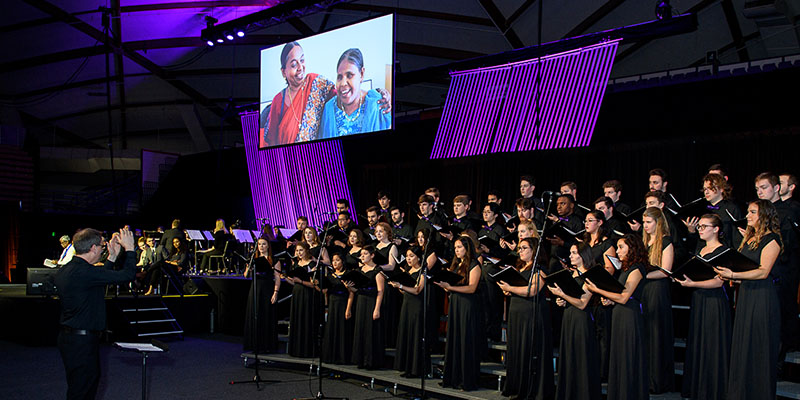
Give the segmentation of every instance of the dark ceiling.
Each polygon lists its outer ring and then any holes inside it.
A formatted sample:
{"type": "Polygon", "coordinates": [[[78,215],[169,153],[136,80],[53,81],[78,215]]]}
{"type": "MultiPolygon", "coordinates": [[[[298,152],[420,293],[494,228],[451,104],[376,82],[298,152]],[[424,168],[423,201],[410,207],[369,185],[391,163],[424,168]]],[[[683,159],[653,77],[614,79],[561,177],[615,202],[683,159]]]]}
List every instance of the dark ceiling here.
{"type": "MultiPolygon", "coordinates": [[[[559,1],[531,0],[343,1],[315,13],[293,17],[228,44],[209,48],[199,36],[208,15],[217,19],[219,24],[276,6],[277,0],[188,1],[118,0],[5,0],[0,18],[0,37],[6,50],[0,65],[0,125],[22,127],[40,146],[106,149],[110,137],[115,149],[137,151],[142,148],[188,154],[236,144],[242,138],[236,115],[241,107],[258,102],[259,49],[387,13],[396,13],[396,60],[400,76],[434,67],[536,45],[540,3],[542,7],[542,43],[654,20],[655,0],[581,0],[559,1]],[[108,41],[104,32],[102,7],[111,15],[108,41]]],[[[800,53],[790,17],[783,21],[778,16],[770,26],[751,18],[744,0],[673,0],[674,14],[696,13],[698,29],[689,33],[622,44],[611,77],[619,77],[700,65],[709,51],[718,51],[722,64],[800,53]]],[[[441,106],[448,87],[444,80],[417,76],[414,80],[395,89],[396,110],[401,112],[441,106]]],[[[284,1],[283,7],[308,1],[284,1]]]]}

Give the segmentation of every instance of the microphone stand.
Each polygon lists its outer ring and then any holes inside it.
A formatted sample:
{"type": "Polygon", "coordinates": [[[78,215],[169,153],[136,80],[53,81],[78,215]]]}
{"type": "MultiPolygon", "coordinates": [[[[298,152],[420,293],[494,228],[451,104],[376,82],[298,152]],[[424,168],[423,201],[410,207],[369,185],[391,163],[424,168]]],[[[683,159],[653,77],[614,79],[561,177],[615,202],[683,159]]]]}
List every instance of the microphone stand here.
{"type": "MultiPolygon", "coordinates": [[[[545,209],[545,216],[542,229],[542,234],[537,244],[536,251],[532,260],[532,267],[531,276],[528,283],[527,290],[527,294],[530,295],[532,286],[535,292],[533,300],[534,307],[533,310],[533,342],[535,346],[536,327],[539,316],[538,312],[540,292],[539,282],[541,274],[541,267],[537,265],[542,245],[545,239],[544,236],[545,228],[548,221],[547,216],[552,205],[552,193],[548,199],[547,205],[545,209]],[[534,284],[534,279],[536,283],[534,284]]],[[[535,347],[531,353],[531,360],[530,364],[532,369],[531,374],[531,378],[529,381],[528,393],[530,393],[537,379],[539,372],[535,347]]]]}
{"type": "Polygon", "coordinates": [[[420,398],[424,400],[426,397],[425,383],[429,368],[430,368],[428,342],[428,318],[427,316],[429,304],[429,294],[428,269],[427,260],[431,238],[426,238],[421,264],[422,268],[420,274],[425,277],[425,284],[422,291],[423,299],[423,309],[422,316],[423,320],[422,345],[421,350],[422,352],[423,370],[420,375],[421,396],[420,398]]]}
{"type": "MultiPolygon", "coordinates": [[[[345,397],[329,397],[324,395],[322,387],[323,386],[322,365],[322,342],[324,330],[325,316],[325,304],[323,295],[322,301],[319,302],[319,311],[318,322],[319,322],[317,339],[318,365],[318,391],[315,397],[305,398],[300,398],[295,400],[320,400],[324,399],[339,400],[350,400],[345,397]]],[[[316,261],[315,267],[316,271],[315,274],[318,281],[326,279],[327,267],[320,268],[320,262],[322,258],[322,251],[325,250],[325,244],[327,240],[328,231],[323,224],[323,235],[320,241],[320,254],[316,261]]],[[[317,293],[322,294],[321,290],[314,289],[314,298],[317,293]]],[[[312,296],[312,306],[315,304],[312,296]]],[[[330,225],[328,228],[332,228],[330,225]]]]}
{"type": "Polygon", "coordinates": [[[252,313],[253,323],[252,330],[255,341],[255,345],[253,350],[255,362],[252,364],[254,368],[254,375],[251,380],[241,381],[233,381],[229,382],[231,385],[245,383],[255,383],[258,391],[262,390],[259,384],[264,383],[269,384],[281,382],[277,380],[264,380],[260,377],[259,370],[260,361],[258,358],[259,355],[260,339],[258,319],[258,305],[259,301],[258,294],[257,272],[254,264],[255,256],[258,251],[257,247],[252,253],[248,262],[247,267],[253,276],[251,276],[253,292],[253,315],[252,313]]]}

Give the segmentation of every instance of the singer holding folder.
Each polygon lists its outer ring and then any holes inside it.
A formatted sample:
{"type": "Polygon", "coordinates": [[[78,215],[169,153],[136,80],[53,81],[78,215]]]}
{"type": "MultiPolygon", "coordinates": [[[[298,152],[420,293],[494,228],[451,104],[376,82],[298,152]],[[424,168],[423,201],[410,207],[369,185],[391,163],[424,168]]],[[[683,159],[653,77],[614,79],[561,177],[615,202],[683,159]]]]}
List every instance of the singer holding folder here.
{"type": "MultiPolygon", "coordinates": [[[[556,400],[599,400],[601,396],[601,376],[595,372],[599,370],[600,365],[598,340],[595,330],[592,313],[588,306],[593,295],[586,287],[583,279],[579,276],[588,270],[588,266],[594,264],[594,259],[591,248],[587,244],[583,244],[570,246],[569,259],[573,276],[583,290],[583,294],[579,297],[573,297],[564,293],[557,284],[547,286],[553,294],[558,297],[556,301],[557,306],[566,307],[564,312],[561,327],[558,370],[558,383],[556,393],[556,400]]],[[[591,213],[585,218],[589,219],[591,213]]]]}
{"type": "MultiPolygon", "coordinates": [[[[532,279],[530,286],[513,286],[502,280],[497,283],[502,290],[511,297],[508,313],[508,347],[506,363],[507,373],[503,395],[521,399],[539,399],[552,398],[555,391],[554,383],[552,331],[549,307],[542,290],[545,284],[542,273],[532,279]]],[[[527,238],[520,240],[517,247],[519,254],[518,270],[526,280],[530,280],[534,269],[534,255],[538,243],[538,239],[527,238]]]]}
{"type": "MultiPolygon", "coordinates": [[[[718,276],[703,281],[694,281],[688,276],[676,272],[673,279],[684,287],[695,288],[691,301],[691,311],[687,341],[682,388],[682,397],[693,399],[724,399],[727,386],[731,345],[731,317],[729,301],[723,287],[723,280],[718,276]]],[[[705,214],[699,219],[696,228],[700,239],[705,242],[705,246],[698,252],[698,256],[707,259],[722,253],[727,247],[720,242],[720,234],[723,230],[723,221],[715,214],[705,214]]]]}
{"type": "Polygon", "coordinates": [[[357,293],[356,305],[352,360],[359,368],[376,369],[383,367],[385,348],[385,338],[383,320],[381,313],[381,306],[384,298],[385,286],[385,280],[381,273],[381,267],[374,262],[376,248],[371,245],[366,245],[361,251],[361,265],[360,272],[365,275],[367,284],[356,287],[353,282],[347,280],[344,284],[357,293]]]}
{"type": "Polygon", "coordinates": [[[292,276],[287,276],[286,281],[293,286],[290,310],[290,330],[288,346],[288,353],[294,357],[316,357],[315,340],[318,327],[318,313],[316,308],[320,303],[315,293],[314,286],[309,276],[314,265],[312,256],[308,244],[304,242],[299,242],[295,249],[296,261],[288,273],[292,276]]]}
{"type": "Polygon", "coordinates": [[[257,253],[251,266],[249,263],[244,272],[244,278],[250,277],[251,273],[256,272],[257,298],[254,297],[254,288],[251,283],[246,309],[243,342],[244,351],[255,349],[255,343],[259,345],[258,351],[260,354],[276,352],[278,340],[277,327],[277,308],[276,304],[281,283],[281,262],[273,259],[272,249],[268,240],[262,237],[257,240],[257,253]],[[258,313],[257,319],[258,325],[254,328],[254,314],[253,309],[256,302],[258,313]],[[260,340],[254,339],[257,334],[260,340]]]}
{"type": "MultiPolygon", "coordinates": [[[[422,293],[427,279],[422,272],[422,259],[423,251],[421,247],[410,247],[406,252],[405,259],[409,269],[402,274],[408,274],[414,281],[414,286],[404,285],[398,282],[390,281],[388,283],[403,294],[403,300],[399,318],[396,354],[394,362],[394,369],[402,372],[401,377],[416,378],[425,373],[429,372],[429,364],[425,365],[423,353],[420,348],[423,342],[423,322],[422,318],[424,301],[422,293]]],[[[429,332],[433,321],[429,318],[429,332]]]]}
{"type": "Polygon", "coordinates": [[[663,270],[671,271],[675,253],[675,248],[669,235],[670,226],[664,212],[659,207],[648,207],[643,214],[643,241],[648,250],[650,267],[646,276],[643,289],[642,298],[647,335],[648,357],[650,380],[650,392],[656,394],[672,391],[674,384],[674,340],[670,286],[670,281],[663,270]]]}
{"type": "Polygon", "coordinates": [[[454,242],[454,258],[448,270],[462,276],[461,285],[452,285],[446,282],[435,283],[450,294],[445,354],[445,363],[442,382],[442,386],[462,389],[466,391],[477,390],[480,378],[480,360],[487,347],[481,326],[482,320],[481,300],[477,289],[482,274],[473,243],[469,237],[457,237],[454,242]]]}
{"type": "Polygon", "coordinates": [[[640,400],[649,398],[648,371],[645,338],[646,333],[640,299],[642,295],[642,281],[645,275],[645,265],[648,265],[648,255],[641,238],[634,234],[628,234],[617,241],[617,254],[623,265],[618,280],[625,287],[621,293],[610,292],[599,288],[589,280],[585,282],[587,289],[603,297],[604,304],[613,304],[610,354],[609,359],[609,374],[607,392],[607,400],[640,400]]]}
{"type": "Polygon", "coordinates": [[[355,294],[347,289],[342,282],[341,279],[346,270],[344,258],[340,252],[334,252],[331,257],[333,269],[328,272],[326,278],[331,286],[323,290],[327,296],[328,312],[322,342],[322,362],[337,364],[350,364],[352,353],[353,323],[352,313],[354,308],[355,294]]]}
{"type": "Polygon", "coordinates": [[[757,200],[748,205],[746,216],[747,228],[739,250],[743,255],[760,264],[759,268],[741,272],[735,272],[728,268],[722,267],[715,268],[720,277],[727,280],[742,280],[738,295],[732,338],[730,367],[727,396],[728,400],[747,399],[774,399],[776,395],[778,357],[780,345],[780,309],[778,297],[771,272],[781,250],[780,224],[775,206],[767,200],[757,200]]]}

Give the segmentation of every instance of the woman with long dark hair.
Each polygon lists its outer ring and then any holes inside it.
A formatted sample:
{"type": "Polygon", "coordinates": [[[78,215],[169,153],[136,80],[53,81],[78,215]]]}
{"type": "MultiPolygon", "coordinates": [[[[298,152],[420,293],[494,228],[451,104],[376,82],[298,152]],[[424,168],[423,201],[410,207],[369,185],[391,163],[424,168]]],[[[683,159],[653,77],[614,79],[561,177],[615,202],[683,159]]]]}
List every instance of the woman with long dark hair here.
{"type": "Polygon", "coordinates": [[[665,273],[656,267],[671,271],[674,258],[674,248],[669,231],[669,225],[663,211],[656,207],[648,207],[643,214],[643,243],[647,247],[650,269],[646,276],[643,289],[642,300],[647,331],[648,358],[650,379],[650,392],[656,394],[672,391],[674,384],[674,340],[670,286],[670,281],[665,273]]]}
{"type": "MultiPolygon", "coordinates": [[[[731,321],[730,304],[723,286],[723,280],[717,276],[711,279],[700,281],[694,281],[684,275],[684,279],[675,276],[675,281],[685,287],[694,288],[691,301],[691,310],[682,384],[682,397],[693,399],[718,399],[725,398],[729,368],[731,337],[731,321]]],[[[699,220],[696,226],[699,237],[705,244],[696,255],[706,259],[714,257],[729,248],[720,242],[720,236],[723,231],[723,221],[715,214],[705,214],[699,220]]]]}
{"type": "Polygon", "coordinates": [[[556,304],[562,307],[566,307],[562,319],[559,351],[558,374],[558,384],[556,392],[556,399],[561,400],[575,399],[590,400],[599,400],[601,396],[601,376],[594,372],[599,369],[600,365],[598,340],[591,310],[588,306],[593,295],[586,287],[580,275],[586,272],[594,263],[594,258],[590,247],[585,243],[570,246],[569,261],[573,268],[573,276],[583,288],[583,294],[578,298],[567,295],[556,285],[548,288],[557,297],[556,304]]]}
{"type": "Polygon", "coordinates": [[[245,268],[244,274],[245,278],[251,277],[250,273],[256,273],[257,300],[254,296],[254,286],[250,285],[246,310],[243,340],[243,347],[244,351],[255,350],[256,341],[255,337],[258,336],[258,354],[273,353],[277,350],[278,335],[277,330],[277,308],[276,304],[281,283],[281,262],[273,260],[271,247],[269,241],[265,238],[259,238],[257,242],[257,254],[252,263],[245,268]],[[253,308],[257,301],[257,326],[254,319],[255,315],[253,308]]]}
{"type": "Polygon", "coordinates": [[[529,286],[512,286],[503,281],[498,282],[499,287],[511,297],[508,312],[508,350],[506,354],[507,377],[502,395],[514,398],[523,399],[544,399],[551,398],[555,391],[554,385],[552,328],[549,307],[543,292],[544,283],[543,274],[532,278],[534,263],[533,258],[539,241],[535,238],[527,237],[519,241],[517,248],[519,254],[518,271],[528,280],[534,279],[529,286]],[[535,360],[536,364],[531,363],[535,360]]]}
{"type": "MultiPolygon", "coordinates": [[[[383,367],[385,349],[382,314],[381,310],[385,289],[385,280],[381,273],[381,268],[374,262],[375,252],[374,246],[368,245],[361,250],[361,270],[371,281],[370,285],[356,290],[357,297],[356,304],[352,362],[357,364],[358,368],[375,369],[383,367]]],[[[353,288],[352,282],[344,282],[348,287],[353,288]]]]}
{"type": "MultiPolygon", "coordinates": [[[[316,357],[315,339],[318,326],[319,297],[315,292],[313,283],[296,277],[291,278],[287,277],[286,281],[293,286],[290,310],[290,328],[288,352],[293,357],[316,357]]],[[[302,270],[310,274],[314,271],[314,261],[307,243],[299,242],[295,249],[296,260],[291,270],[302,270]]]]}
{"type": "MultiPolygon", "coordinates": [[[[396,370],[404,372],[400,376],[415,378],[429,371],[429,364],[425,364],[424,352],[421,347],[423,342],[423,294],[427,280],[422,271],[422,251],[418,246],[406,250],[405,260],[408,267],[406,272],[417,282],[413,287],[405,286],[396,282],[388,283],[403,294],[403,302],[401,307],[397,337],[397,345],[394,366],[396,370]]],[[[436,339],[433,337],[429,337],[428,341],[436,339]]],[[[430,324],[432,318],[428,318],[430,324]]]]}
{"type": "Polygon", "coordinates": [[[727,396],[728,400],[747,399],[774,399],[776,395],[778,357],[780,345],[780,307],[777,292],[773,282],[772,269],[782,249],[782,244],[778,214],[773,204],[765,199],[749,203],[746,214],[747,228],[739,249],[741,253],[760,265],[752,271],[734,272],[728,268],[720,267],[715,269],[721,278],[728,280],[741,280],[736,307],[736,312],[733,328],[731,348],[735,350],[731,354],[727,396]]]}
{"type": "MultiPolygon", "coordinates": [[[[597,210],[592,210],[587,213],[584,220],[585,231],[582,241],[588,245],[592,258],[587,265],[588,269],[597,264],[603,265],[610,274],[615,275],[616,271],[608,256],[616,257],[615,240],[609,237],[604,213],[597,210]]],[[[610,341],[611,321],[611,308],[603,305],[599,296],[595,296],[591,298],[590,309],[594,319],[594,325],[599,348],[601,381],[607,381],[608,373],[608,361],[610,341]]]]}
{"type": "Polygon", "coordinates": [[[437,282],[436,284],[450,294],[447,328],[447,337],[445,353],[445,364],[442,383],[444,387],[458,388],[468,391],[477,389],[480,376],[480,358],[486,348],[487,344],[483,336],[481,305],[480,295],[476,292],[481,276],[481,269],[476,257],[474,246],[468,237],[457,237],[454,243],[454,258],[450,265],[449,270],[462,276],[462,284],[454,286],[446,282],[437,282]]]}
{"type": "Polygon", "coordinates": [[[645,266],[649,264],[647,251],[640,237],[633,234],[628,234],[617,241],[617,253],[622,263],[618,281],[624,285],[624,290],[620,293],[609,292],[599,288],[587,278],[585,282],[587,289],[603,297],[604,304],[609,305],[613,304],[611,338],[607,395],[607,400],[645,400],[649,398],[647,351],[645,347],[645,327],[641,303],[642,289],[642,282],[646,273],[645,266]]]}
{"type": "MultiPolygon", "coordinates": [[[[402,302],[402,298],[398,292],[393,290],[389,290],[384,293],[384,298],[382,304],[382,312],[385,336],[385,343],[387,347],[395,347],[397,338],[398,318],[402,302]]],[[[391,227],[387,222],[378,222],[374,231],[377,241],[375,245],[376,253],[380,254],[382,259],[386,259],[386,264],[380,265],[381,269],[385,271],[394,271],[399,261],[399,256],[398,247],[392,242],[393,234],[391,227]]]]}
{"type": "Polygon", "coordinates": [[[332,256],[332,269],[326,278],[332,283],[331,287],[323,290],[327,297],[328,312],[322,342],[322,362],[338,364],[349,364],[352,356],[353,321],[352,314],[354,309],[355,295],[344,286],[341,280],[342,275],[347,271],[341,253],[335,252],[332,256]]]}

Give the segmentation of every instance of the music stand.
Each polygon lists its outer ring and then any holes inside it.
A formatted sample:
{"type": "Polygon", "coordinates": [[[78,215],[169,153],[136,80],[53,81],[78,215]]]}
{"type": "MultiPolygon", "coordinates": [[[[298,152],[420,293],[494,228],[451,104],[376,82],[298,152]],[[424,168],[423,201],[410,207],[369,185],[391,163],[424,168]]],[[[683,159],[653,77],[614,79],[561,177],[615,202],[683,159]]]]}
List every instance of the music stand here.
{"type": "Polygon", "coordinates": [[[203,233],[199,230],[188,230],[187,228],[187,233],[189,237],[193,242],[194,247],[195,261],[192,266],[192,273],[196,273],[197,267],[196,259],[198,242],[205,239],[203,233]]]}
{"type": "Polygon", "coordinates": [[[122,351],[136,352],[142,355],[142,387],[141,391],[142,395],[142,400],[146,400],[147,395],[146,386],[146,361],[149,354],[159,352],[165,352],[169,350],[169,347],[164,343],[154,339],[151,344],[143,343],[115,342],[113,345],[122,351]]]}

